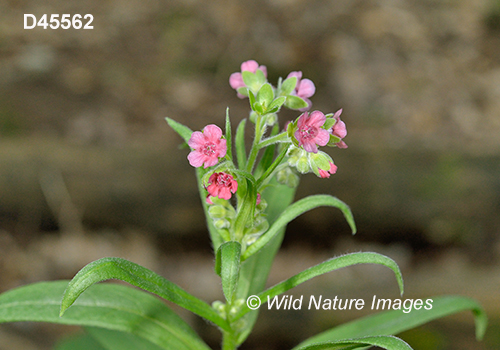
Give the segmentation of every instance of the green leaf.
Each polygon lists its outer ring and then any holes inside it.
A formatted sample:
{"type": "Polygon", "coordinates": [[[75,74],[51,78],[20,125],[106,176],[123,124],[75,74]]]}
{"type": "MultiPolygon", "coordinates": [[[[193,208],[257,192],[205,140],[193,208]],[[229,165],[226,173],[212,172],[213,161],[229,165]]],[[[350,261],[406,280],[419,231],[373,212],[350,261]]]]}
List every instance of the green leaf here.
{"type": "Polygon", "coordinates": [[[187,143],[191,137],[193,131],[186,126],[182,125],[184,124],[179,123],[174,120],[167,117],[168,118],[165,118],[170,127],[180,135],[183,140],[187,143]]]}
{"type": "Polygon", "coordinates": [[[227,157],[232,160],[232,135],[231,124],[229,116],[229,108],[227,108],[226,111],[226,115],[225,134],[227,150],[227,157]]]}
{"type": "MultiPolygon", "coordinates": [[[[94,327],[86,327],[86,330],[92,338],[96,340],[103,347],[108,350],[161,350],[162,348],[144,339],[128,333],[94,327]]],[[[93,348],[88,348],[94,350],[93,348]]]]}
{"type": "Polygon", "coordinates": [[[391,336],[372,336],[374,337],[369,337],[350,339],[319,343],[314,344],[298,348],[295,350],[338,350],[353,349],[366,346],[376,346],[384,349],[391,350],[412,350],[412,348],[404,341],[398,338],[391,336]]]}
{"type": "Polygon", "coordinates": [[[243,119],[239,124],[236,131],[235,141],[236,147],[236,155],[239,169],[244,169],[246,166],[247,157],[246,156],[245,133],[246,119],[243,119]]]}
{"type": "Polygon", "coordinates": [[[371,315],[346,323],[327,331],[323,332],[308,339],[293,349],[297,350],[303,346],[315,343],[354,337],[397,334],[419,326],[436,319],[467,310],[471,310],[475,318],[476,328],[476,337],[479,341],[483,337],[487,326],[487,317],[485,312],[481,305],[474,300],[469,298],[458,296],[442,296],[433,298],[432,309],[428,310],[422,309],[416,310],[406,313],[401,310],[394,310],[386,311],[371,315]]]}
{"type": "Polygon", "coordinates": [[[288,108],[298,110],[298,109],[307,108],[308,106],[307,102],[300,98],[300,97],[293,95],[287,95],[286,98],[285,106],[288,108]]]}
{"type": "Polygon", "coordinates": [[[208,320],[213,322],[225,330],[229,328],[227,322],[210,306],[205,302],[190,294],[178,286],[152,271],[135,263],[119,258],[102,258],[91,263],[82,268],[70,282],[64,294],[61,304],[61,316],[67,310],[84,291],[92,285],[99,282],[110,279],[118,279],[129,283],[157,295],[182,307],[208,320]]]}
{"type": "Polygon", "coordinates": [[[88,349],[97,350],[111,350],[104,347],[88,334],[84,334],[80,334],[76,336],[72,336],[66,339],[61,340],[55,345],[54,350],[90,350],[88,349]]]}
{"type": "Polygon", "coordinates": [[[356,232],[356,228],[352,214],[348,206],[337,198],[329,195],[312,195],[314,196],[309,196],[298,201],[289,206],[282,214],[271,226],[267,232],[259,238],[256,242],[249,246],[242,256],[242,260],[244,260],[259,250],[268,243],[281,228],[285,226],[291,221],[303,213],[315,208],[322,206],[329,206],[339,208],[342,212],[352,230],[353,234],[356,232]]]}
{"type": "Polygon", "coordinates": [[[274,99],[274,93],[273,89],[269,83],[265,83],[267,84],[262,85],[257,94],[256,98],[259,103],[267,108],[268,107],[270,106],[274,99]]]}
{"type": "Polygon", "coordinates": [[[297,77],[290,77],[286,79],[282,82],[280,94],[282,96],[286,96],[291,94],[294,90],[296,86],[297,82],[297,77]]]}
{"type": "MultiPolygon", "coordinates": [[[[403,294],[403,278],[400,270],[395,261],[383,255],[376,253],[367,252],[363,253],[353,253],[330,259],[315,266],[309,268],[257,295],[263,304],[272,298],[285,292],[295,287],[300,284],[320,275],[342,268],[359,264],[367,264],[367,263],[383,265],[391,269],[395,274],[401,294],[403,294]]],[[[241,317],[251,310],[245,305],[241,310],[233,319],[237,319],[241,317]]]]}
{"type": "Polygon", "coordinates": [[[224,243],[220,246],[217,252],[217,265],[216,269],[219,275],[221,276],[223,293],[228,303],[232,303],[234,293],[236,289],[239,277],[240,265],[241,244],[239,242],[232,241],[224,243]]]}
{"type": "Polygon", "coordinates": [[[99,327],[117,331],[126,332],[145,339],[159,346],[163,349],[190,350],[209,350],[209,348],[186,323],[160,300],[149,294],[133,288],[109,283],[105,284],[95,285],[79,298],[63,317],[59,316],[61,297],[69,281],[57,281],[36,283],[11,290],[0,295],[0,323],[25,321],[46,322],[69,325],[99,327]]]}

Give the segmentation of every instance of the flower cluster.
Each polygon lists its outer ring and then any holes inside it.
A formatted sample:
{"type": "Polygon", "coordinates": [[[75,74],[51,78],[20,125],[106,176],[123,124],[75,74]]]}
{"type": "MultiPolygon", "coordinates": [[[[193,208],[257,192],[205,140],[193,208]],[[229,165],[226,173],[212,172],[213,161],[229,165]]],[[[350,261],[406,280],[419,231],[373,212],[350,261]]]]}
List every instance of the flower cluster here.
{"type": "Polygon", "coordinates": [[[211,124],[198,131],[192,132],[188,142],[191,151],[188,156],[189,163],[194,167],[203,169],[201,180],[206,191],[206,202],[209,206],[209,214],[224,240],[237,239],[246,244],[250,244],[268,229],[268,225],[264,212],[266,205],[260,194],[273,178],[292,187],[296,186],[298,182],[297,172],[303,174],[312,172],[321,178],[327,178],[336,173],[337,167],[330,156],[318,148],[324,146],[348,148],[343,139],[347,134],[345,123],[340,119],[341,109],[334,114],[326,114],[317,110],[309,112],[312,106],[311,98],[317,90],[312,80],[302,78],[302,72],[296,71],[289,73],[285,80],[280,79],[275,87],[267,82],[267,68],[252,59],[241,64],[241,71],[231,74],[229,81],[230,86],[235,89],[239,98],[249,98],[251,111],[249,120],[255,124],[255,135],[248,158],[244,146],[244,132],[237,132],[235,142],[237,159],[232,158],[229,115],[226,122],[226,135],[218,126],[211,124]],[[294,121],[289,123],[283,132],[279,133],[276,125],[266,138],[266,130],[277,123],[277,114],[283,106],[303,113],[294,121]],[[272,146],[272,150],[258,160],[259,150],[272,146]],[[233,196],[237,196],[236,209],[230,202],[233,196]],[[280,154],[272,161],[273,152],[282,150],[280,154]]]}

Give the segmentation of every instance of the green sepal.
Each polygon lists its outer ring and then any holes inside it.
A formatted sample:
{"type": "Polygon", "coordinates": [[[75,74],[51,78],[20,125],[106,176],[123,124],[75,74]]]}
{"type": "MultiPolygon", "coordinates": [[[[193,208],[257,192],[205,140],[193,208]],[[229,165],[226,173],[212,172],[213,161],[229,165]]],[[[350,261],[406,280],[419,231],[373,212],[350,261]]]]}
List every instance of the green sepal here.
{"type": "Polygon", "coordinates": [[[285,96],[289,95],[295,90],[297,82],[297,77],[290,77],[286,79],[285,79],[281,85],[280,88],[279,95],[281,96],[285,96]]]}
{"type": "Polygon", "coordinates": [[[332,147],[336,147],[336,143],[340,142],[341,140],[340,138],[332,134],[330,134],[330,136],[329,140],[327,144],[327,146],[332,147]]]}
{"type": "Polygon", "coordinates": [[[257,94],[256,99],[267,111],[268,106],[270,106],[274,99],[274,92],[272,86],[268,83],[262,85],[257,94]]]}
{"type": "Polygon", "coordinates": [[[243,81],[248,88],[253,91],[255,90],[255,86],[259,84],[259,80],[256,74],[253,73],[249,71],[243,71],[242,73],[242,77],[243,81]]]}
{"type": "Polygon", "coordinates": [[[215,269],[216,273],[221,277],[223,292],[227,302],[231,303],[238,283],[240,266],[241,244],[235,241],[229,241],[221,245],[217,251],[215,269]]]}
{"type": "Polygon", "coordinates": [[[237,92],[242,95],[248,97],[249,95],[249,89],[245,86],[243,87],[241,87],[237,88],[237,92]]]}
{"type": "Polygon", "coordinates": [[[281,97],[277,97],[269,106],[268,109],[268,113],[277,113],[285,102],[286,101],[286,97],[282,96],[281,97]]]}
{"type": "Polygon", "coordinates": [[[332,116],[332,114],[328,114],[330,115],[325,115],[326,119],[324,125],[322,127],[323,129],[328,130],[332,128],[336,123],[336,119],[327,116],[332,116]]]}
{"type": "Polygon", "coordinates": [[[285,106],[290,109],[298,110],[301,109],[306,108],[308,107],[308,103],[306,101],[299,97],[294,95],[288,95],[286,98],[285,106]]]}

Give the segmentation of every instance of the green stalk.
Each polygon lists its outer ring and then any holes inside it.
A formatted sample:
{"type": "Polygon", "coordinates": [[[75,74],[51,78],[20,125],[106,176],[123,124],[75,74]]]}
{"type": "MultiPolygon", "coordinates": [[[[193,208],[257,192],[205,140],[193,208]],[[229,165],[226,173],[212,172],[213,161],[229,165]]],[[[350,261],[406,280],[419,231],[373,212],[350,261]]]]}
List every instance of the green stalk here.
{"type": "Polygon", "coordinates": [[[258,153],[260,149],[259,144],[261,140],[262,136],[262,115],[259,114],[256,119],[255,135],[250,153],[249,158],[248,156],[247,166],[246,170],[251,173],[253,169],[258,153]]]}
{"type": "Polygon", "coordinates": [[[277,167],[282,161],[286,154],[290,145],[286,145],[275,160],[271,165],[262,175],[257,181],[257,191],[259,191],[260,187],[261,184],[272,174],[277,167]]]}
{"type": "Polygon", "coordinates": [[[237,347],[237,338],[233,332],[231,332],[223,331],[222,350],[235,350],[237,347]]]}

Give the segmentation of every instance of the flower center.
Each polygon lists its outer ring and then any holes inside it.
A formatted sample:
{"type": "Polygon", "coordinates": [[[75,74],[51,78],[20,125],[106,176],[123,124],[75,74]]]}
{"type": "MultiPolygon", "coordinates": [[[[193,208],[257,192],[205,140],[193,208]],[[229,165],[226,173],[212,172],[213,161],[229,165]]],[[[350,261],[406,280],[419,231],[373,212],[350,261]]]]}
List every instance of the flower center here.
{"type": "Polygon", "coordinates": [[[318,134],[318,128],[310,126],[303,126],[300,130],[300,134],[303,139],[314,139],[318,134]]]}
{"type": "Polygon", "coordinates": [[[217,177],[217,184],[218,186],[227,187],[231,186],[231,182],[232,178],[230,175],[226,174],[222,174],[217,177]]]}
{"type": "Polygon", "coordinates": [[[211,156],[211,155],[215,154],[217,145],[216,147],[215,143],[211,142],[208,142],[204,144],[203,154],[207,156],[211,156]]]}

